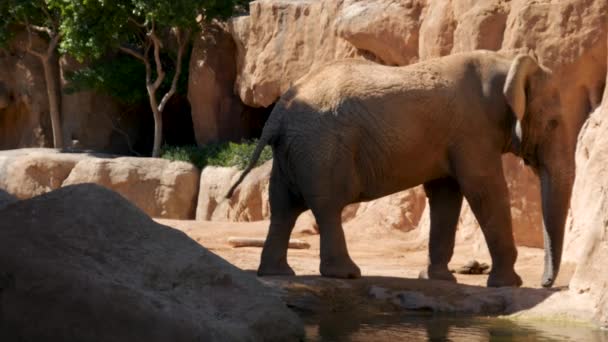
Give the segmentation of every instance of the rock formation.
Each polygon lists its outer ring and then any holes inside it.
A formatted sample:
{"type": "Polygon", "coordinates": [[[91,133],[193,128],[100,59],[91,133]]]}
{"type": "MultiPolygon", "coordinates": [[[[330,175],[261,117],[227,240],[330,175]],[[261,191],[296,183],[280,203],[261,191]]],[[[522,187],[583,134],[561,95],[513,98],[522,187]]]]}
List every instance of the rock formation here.
{"type": "Polygon", "coordinates": [[[52,191],[61,187],[63,183],[77,163],[87,157],[82,154],[62,154],[53,149],[24,149],[16,150],[12,156],[9,151],[0,153],[0,187],[20,199],[26,199],[52,191]]]}
{"type": "Polygon", "coordinates": [[[0,338],[4,341],[28,340],[67,341],[240,341],[244,340],[265,341],[301,340],[305,334],[297,316],[252,275],[243,272],[199,245],[181,232],[156,223],[120,195],[96,185],[88,184],[67,187],[30,199],[19,202],[0,212],[0,313],[0,338]]]}
{"type": "Polygon", "coordinates": [[[207,28],[195,39],[190,62],[188,92],[188,96],[192,109],[192,119],[197,145],[224,140],[237,139],[245,135],[245,130],[242,126],[244,106],[234,93],[233,89],[236,76],[236,47],[231,35],[226,30],[225,24],[216,23],[207,28]]]}
{"type": "Polygon", "coordinates": [[[229,221],[254,221],[268,219],[270,215],[268,197],[268,189],[270,173],[272,162],[270,161],[252,171],[235,192],[231,199],[226,199],[225,197],[230,187],[238,178],[241,172],[235,168],[216,167],[210,166],[205,168],[201,174],[196,214],[196,220],[229,221]]]}
{"type": "Polygon", "coordinates": [[[95,183],[118,192],[150,216],[177,219],[193,219],[195,214],[200,172],[197,168],[189,163],[162,159],[125,157],[119,158],[113,155],[76,153],[61,153],[53,149],[21,149],[17,150],[0,151],[0,188],[21,199],[25,199],[40,195],[67,185],[86,183],[95,183]]]}
{"type": "Polygon", "coordinates": [[[132,202],[152,217],[187,219],[194,217],[196,193],[198,189],[199,173],[198,169],[189,163],[151,158],[122,157],[113,159],[101,158],[87,158],[77,163],[61,186],[84,183],[93,183],[102,185],[119,193],[132,202]]]}

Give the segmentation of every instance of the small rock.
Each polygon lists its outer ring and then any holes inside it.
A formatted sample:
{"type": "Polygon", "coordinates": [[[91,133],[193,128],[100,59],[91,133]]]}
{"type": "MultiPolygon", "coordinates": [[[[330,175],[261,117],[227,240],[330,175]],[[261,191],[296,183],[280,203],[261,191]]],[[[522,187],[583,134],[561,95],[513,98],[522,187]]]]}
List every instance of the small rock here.
{"type": "Polygon", "coordinates": [[[482,274],[486,272],[490,268],[488,264],[484,263],[479,263],[479,262],[475,260],[471,260],[464,265],[452,271],[455,273],[462,274],[482,274]]]}

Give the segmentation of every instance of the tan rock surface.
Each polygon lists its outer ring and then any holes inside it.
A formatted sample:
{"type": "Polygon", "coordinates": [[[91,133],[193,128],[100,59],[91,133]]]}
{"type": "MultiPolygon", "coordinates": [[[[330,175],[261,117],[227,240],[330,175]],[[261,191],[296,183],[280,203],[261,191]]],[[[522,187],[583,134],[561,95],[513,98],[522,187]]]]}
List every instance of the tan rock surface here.
{"type": "Polygon", "coordinates": [[[422,0],[374,0],[362,1],[352,0],[345,1],[336,18],[337,35],[350,43],[359,50],[372,52],[381,63],[389,65],[404,65],[418,61],[419,30],[421,17],[426,1],[422,0]]]}
{"type": "Polygon", "coordinates": [[[34,197],[61,187],[63,182],[69,175],[75,165],[80,161],[89,157],[84,154],[71,154],[60,153],[56,150],[52,149],[19,149],[21,150],[3,151],[0,152],[0,188],[5,190],[18,198],[23,199],[34,197]]]}
{"type": "MultiPolygon", "coordinates": [[[[63,91],[61,98],[62,124],[64,138],[66,142],[65,146],[80,149],[89,149],[100,152],[127,154],[132,154],[134,145],[142,133],[139,131],[142,120],[132,108],[128,110],[115,99],[108,95],[90,90],[82,90],[73,92],[63,91]]],[[[71,86],[67,79],[67,74],[86,67],[69,56],[63,56],[60,62],[61,70],[61,84],[63,88],[71,86]]]]}
{"type": "Polygon", "coordinates": [[[121,194],[149,215],[153,217],[184,219],[194,218],[199,181],[199,170],[191,164],[178,161],[173,162],[168,160],[151,158],[122,157],[113,159],[107,158],[89,158],[78,162],[61,186],[85,183],[93,183],[102,185],[121,194]]]}
{"type": "MultiPolygon", "coordinates": [[[[0,88],[4,89],[4,103],[0,108],[0,149],[7,149],[23,147],[38,147],[47,146],[52,142],[50,124],[50,120],[48,116],[48,102],[42,66],[38,58],[26,53],[23,48],[27,38],[25,32],[18,32],[8,49],[0,52],[0,88]]],[[[32,39],[33,47],[37,49],[45,48],[45,43],[40,39],[32,39]]]]}
{"type": "Polygon", "coordinates": [[[270,173],[273,162],[269,161],[253,170],[235,191],[231,199],[226,199],[225,197],[230,187],[237,180],[242,172],[236,168],[230,168],[209,166],[203,169],[201,174],[196,213],[196,220],[229,221],[257,221],[267,219],[270,215],[268,197],[268,189],[270,173]]]}
{"type": "Polygon", "coordinates": [[[565,113],[569,115],[569,123],[572,130],[570,139],[576,139],[580,128],[589,114],[600,102],[606,74],[607,36],[608,28],[608,3],[604,0],[573,0],[559,1],[555,0],[529,1],[518,0],[511,3],[511,10],[508,17],[502,46],[502,50],[525,49],[533,48],[541,62],[553,70],[554,74],[559,75],[562,79],[560,90],[565,113]]]}
{"type": "Polygon", "coordinates": [[[235,84],[235,91],[246,105],[254,107],[266,107],[275,102],[282,93],[288,89],[291,84],[305,74],[329,61],[357,55],[356,49],[348,42],[336,36],[336,19],[342,5],[342,1],[290,1],[258,0],[250,3],[250,15],[235,18],[230,21],[230,29],[237,46],[237,76],[235,84]]]}
{"type": "Polygon", "coordinates": [[[181,232],[156,223],[120,195],[98,186],[89,184],[66,187],[32,199],[21,201],[0,212],[0,285],[2,292],[0,312],[2,318],[1,341],[27,340],[46,341],[244,341],[296,341],[303,338],[304,331],[299,319],[266,287],[249,274],[243,272],[194,242],[181,232]]]}
{"type": "Polygon", "coordinates": [[[243,105],[238,97],[234,93],[233,89],[236,76],[236,47],[231,35],[226,31],[226,27],[221,24],[215,23],[204,30],[200,35],[195,38],[190,62],[188,92],[188,99],[191,105],[193,126],[197,144],[200,146],[206,143],[240,138],[245,134],[242,119],[243,105]]]}

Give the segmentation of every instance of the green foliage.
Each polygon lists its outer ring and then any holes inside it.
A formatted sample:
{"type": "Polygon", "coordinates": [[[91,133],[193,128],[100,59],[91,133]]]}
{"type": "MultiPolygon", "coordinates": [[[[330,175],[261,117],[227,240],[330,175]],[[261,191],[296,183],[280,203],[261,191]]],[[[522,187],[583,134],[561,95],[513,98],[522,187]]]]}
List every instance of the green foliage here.
{"type": "MultiPolygon", "coordinates": [[[[138,60],[125,54],[118,54],[109,58],[101,59],[92,63],[87,67],[65,74],[68,83],[63,89],[69,94],[81,91],[91,90],[106,94],[113,97],[124,104],[131,105],[145,103],[149,100],[145,85],[145,66],[138,60]]],[[[167,74],[159,90],[163,92],[168,90],[175,71],[175,66],[168,54],[160,54],[164,69],[167,74]]],[[[188,73],[183,70],[177,84],[177,94],[187,94],[188,73]]],[[[183,66],[189,66],[190,51],[183,56],[183,66]]],[[[154,68],[152,78],[156,77],[154,68]]]]}
{"type": "MultiPolygon", "coordinates": [[[[234,166],[240,169],[245,169],[257,144],[258,140],[252,140],[239,143],[225,143],[208,144],[201,148],[194,146],[164,146],[161,154],[161,158],[172,160],[177,160],[189,162],[202,169],[206,166],[219,166],[230,167],[234,166]]],[[[260,165],[272,158],[272,151],[270,146],[266,146],[263,151],[256,165],[260,165]]]]}
{"type": "Polygon", "coordinates": [[[107,94],[115,98],[124,104],[131,105],[147,102],[148,96],[145,86],[145,68],[143,64],[137,60],[129,56],[120,54],[109,60],[102,60],[95,63],[88,67],[72,72],[66,73],[66,77],[68,84],[64,87],[64,91],[69,94],[79,91],[91,90],[107,94]]]}
{"type": "Polygon", "coordinates": [[[87,58],[99,58],[109,49],[118,47],[120,43],[128,41],[131,34],[129,18],[133,10],[130,1],[78,0],[48,0],[51,7],[59,10],[62,14],[61,31],[63,35],[61,49],[69,53],[81,61],[87,58]]]}
{"type": "Polygon", "coordinates": [[[147,37],[146,32],[154,22],[157,33],[167,29],[177,27],[184,29],[194,29],[198,27],[197,16],[202,13],[205,19],[228,17],[232,12],[235,3],[242,0],[124,0],[120,1],[104,0],[46,0],[52,8],[59,10],[64,18],[61,24],[61,30],[64,36],[61,47],[65,51],[71,54],[81,61],[87,58],[100,58],[106,51],[125,45],[142,51],[147,37]]]}
{"type": "Polygon", "coordinates": [[[59,12],[49,8],[47,0],[0,0],[0,47],[5,46],[13,36],[13,28],[17,25],[23,25],[28,24],[52,29],[56,29],[55,25],[59,20],[60,16],[59,12]]]}
{"type": "Polygon", "coordinates": [[[8,1],[0,1],[0,48],[4,47],[12,37],[12,32],[10,28],[12,24],[12,18],[10,14],[9,14],[11,9],[8,1]]]}

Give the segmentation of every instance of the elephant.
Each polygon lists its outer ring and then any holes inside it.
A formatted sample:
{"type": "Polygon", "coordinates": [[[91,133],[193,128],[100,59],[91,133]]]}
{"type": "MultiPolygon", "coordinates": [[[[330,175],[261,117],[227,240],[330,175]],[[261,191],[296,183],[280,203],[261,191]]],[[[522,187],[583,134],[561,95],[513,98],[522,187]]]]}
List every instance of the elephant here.
{"type": "Polygon", "coordinates": [[[386,66],[363,60],[348,59],[332,62],[306,75],[292,85],[278,100],[267,121],[249,164],[227,194],[228,199],[255,164],[266,145],[272,145],[273,159],[269,187],[269,197],[271,214],[269,230],[262,252],[258,275],[294,275],[287,261],[288,241],[297,218],[304,210],[311,209],[320,230],[320,274],[327,277],[356,278],[361,276],[360,269],[349,256],[341,221],[341,211],[347,204],[375,199],[422,184],[430,207],[429,265],[420,274],[421,278],[457,281],[447,268],[453,254],[456,229],[463,199],[467,200],[480,225],[490,253],[492,266],[487,282],[488,287],[521,286],[522,280],[514,269],[517,253],[512,230],[509,194],[502,166],[502,155],[508,153],[518,156],[539,175],[541,189],[545,258],[544,272],[541,282],[544,287],[552,287],[560,267],[565,224],[574,180],[574,164],[575,140],[569,139],[567,119],[561,111],[559,80],[530,53],[522,53],[512,58],[498,52],[480,50],[435,58],[406,66],[386,66]]]}

